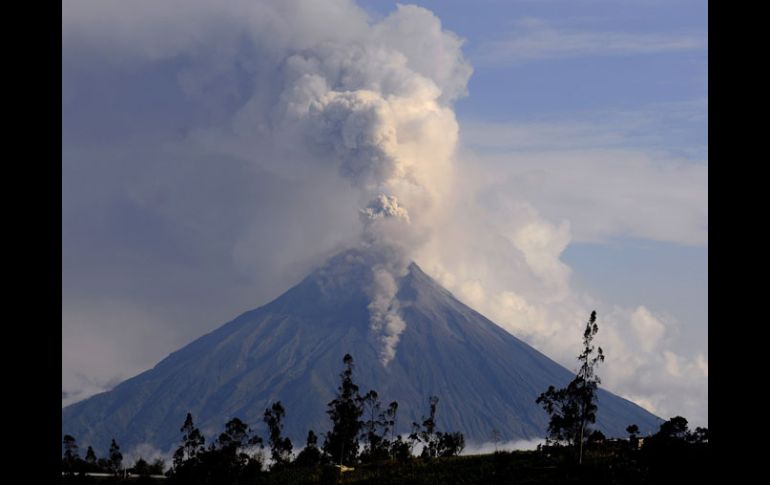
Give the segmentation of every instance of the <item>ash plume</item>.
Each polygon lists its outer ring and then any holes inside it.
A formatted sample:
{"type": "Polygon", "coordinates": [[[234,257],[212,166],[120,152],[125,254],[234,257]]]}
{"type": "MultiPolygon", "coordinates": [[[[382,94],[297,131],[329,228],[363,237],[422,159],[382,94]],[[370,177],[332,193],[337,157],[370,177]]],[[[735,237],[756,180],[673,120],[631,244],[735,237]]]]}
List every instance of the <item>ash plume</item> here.
{"type": "Polygon", "coordinates": [[[368,204],[366,208],[359,211],[365,224],[381,219],[388,218],[395,218],[404,220],[407,223],[409,223],[409,215],[407,210],[400,206],[396,197],[380,194],[368,204]]]}

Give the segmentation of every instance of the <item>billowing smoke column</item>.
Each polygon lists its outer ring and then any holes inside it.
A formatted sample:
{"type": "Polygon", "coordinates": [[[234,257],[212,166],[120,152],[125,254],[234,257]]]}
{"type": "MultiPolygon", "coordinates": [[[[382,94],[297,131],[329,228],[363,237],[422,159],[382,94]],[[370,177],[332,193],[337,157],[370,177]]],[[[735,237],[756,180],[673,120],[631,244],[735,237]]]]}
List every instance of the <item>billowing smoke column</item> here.
{"type": "Polygon", "coordinates": [[[387,245],[387,249],[380,246],[379,250],[386,255],[386,262],[374,266],[372,284],[368,289],[371,301],[368,307],[372,332],[381,345],[380,356],[381,362],[385,367],[395,356],[395,348],[406,325],[399,314],[400,304],[396,297],[398,289],[397,278],[406,274],[408,261],[403,242],[398,240],[388,241],[384,238],[384,224],[395,224],[395,233],[405,233],[404,229],[410,222],[408,211],[399,205],[398,200],[393,196],[381,194],[369,203],[366,208],[360,210],[361,219],[364,225],[364,242],[377,246],[387,245]]]}
{"type": "Polygon", "coordinates": [[[396,347],[400,338],[400,334],[406,329],[406,324],[399,314],[400,305],[396,295],[398,290],[397,281],[398,274],[397,269],[394,265],[378,265],[373,268],[373,282],[369,290],[371,301],[368,307],[370,314],[371,329],[375,337],[381,345],[380,352],[380,359],[383,365],[387,366],[390,361],[395,357],[396,347]]]}
{"type": "Polygon", "coordinates": [[[355,43],[324,43],[288,57],[284,65],[286,84],[281,96],[281,127],[295,129],[308,141],[314,156],[337,167],[339,174],[360,190],[366,205],[359,210],[364,243],[394,255],[389,261],[374,268],[373,282],[369,290],[371,331],[381,345],[381,360],[385,366],[394,358],[399,337],[406,325],[399,313],[399,304],[396,298],[398,279],[406,273],[409,252],[427,237],[428,223],[445,196],[452,180],[452,159],[458,137],[458,125],[450,103],[462,94],[471,70],[460,54],[461,41],[451,33],[443,32],[437,18],[422,8],[400,6],[396,12],[371,28],[370,36],[355,43]],[[414,34],[415,28],[426,32],[425,40],[440,47],[430,59],[398,35],[403,32],[414,34]]]}
{"type": "Polygon", "coordinates": [[[381,345],[380,356],[381,362],[385,367],[395,356],[395,348],[406,325],[399,314],[400,304],[396,297],[398,290],[397,278],[406,274],[408,261],[407,255],[408,249],[403,239],[386,240],[387,224],[394,224],[394,235],[404,234],[406,225],[410,224],[409,214],[405,208],[401,207],[394,196],[380,194],[369,203],[366,208],[360,210],[361,219],[364,225],[364,242],[378,247],[380,254],[385,256],[385,263],[374,265],[372,283],[368,290],[371,301],[368,307],[372,332],[381,345]]]}

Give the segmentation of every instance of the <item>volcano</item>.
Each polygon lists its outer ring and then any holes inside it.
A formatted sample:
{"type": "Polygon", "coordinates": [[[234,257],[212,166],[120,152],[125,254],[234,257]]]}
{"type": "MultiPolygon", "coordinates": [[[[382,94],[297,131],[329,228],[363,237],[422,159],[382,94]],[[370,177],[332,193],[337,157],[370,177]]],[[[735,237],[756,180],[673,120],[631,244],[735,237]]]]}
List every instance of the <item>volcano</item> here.
{"type": "MultiPolygon", "coordinates": [[[[544,438],[549,417],[534,401],[549,385],[564,386],[575,374],[544,355],[456,299],[412,262],[395,281],[399,316],[404,324],[391,359],[383,363],[381,342],[372,332],[369,289],[373,285],[374,268],[383,263],[381,253],[355,248],[336,255],[282,295],[266,305],[243,314],[166,357],[153,368],[119,384],[113,389],[62,409],[62,432],[77,437],[79,444],[105,450],[114,437],[125,451],[146,443],[166,452],[180,443],[180,427],[189,411],[209,443],[220,433],[226,421],[237,416],[265,437],[262,415],[269,404],[280,399],[286,410],[284,432],[300,447],[309,429],[321,434],[330,428],[325,405],[334,398],[345,353],[354,358],[354,379],[363,393],[375,388],[384,406],[395,399],[399,404],[397,432],[409,432],[412,423],[428,413],[428,396],[439,396],[437,424],[439,430],[463,432],[468,443],[489,442],[492,430],[498,430],[502,440],[544,438]]],[[[598,395],[598,413],[595,427],[609,437],[626,436],[626,426],[637,423],[642,434],[656,431],[662,420],[633,403],[600,388],[598,395]]]]}

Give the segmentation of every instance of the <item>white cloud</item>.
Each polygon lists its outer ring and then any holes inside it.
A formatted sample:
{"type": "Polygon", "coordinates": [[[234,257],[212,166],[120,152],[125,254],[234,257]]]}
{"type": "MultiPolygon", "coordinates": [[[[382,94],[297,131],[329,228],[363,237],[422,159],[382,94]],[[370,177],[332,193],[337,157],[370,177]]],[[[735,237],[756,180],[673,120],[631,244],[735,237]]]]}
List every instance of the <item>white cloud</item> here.
{"type": "Polygon", "coordinates": [[[657,164],[642,157],[629,164],[587,157],[561,159],[573,152],[557,152],[547,154],[497,155],[494,163],[477,156],[474,165],[464,158],[457,178],[465,183],[455,189],[455,203],[446,209],[452,215],[433,230],[434,238],[415,255],[419,264],[460,299],[568,368],[574,370],[583,326],[591,310],[598,309],[600,330],[597,341],[608,357],[599,370],[605,388],[637,402],[666,418],[679,413],[700,424],[707,423],[707,367],[702,357],[682,354],[674,345],[677,321],[656,314],[643,304],[630,308],[618,307],[572,288],[570,269],[561,260],[562,253],[573,240],[573,232],[595,238],[634,233],[647,237],[699,243],[698,237],[668,230],[667,216],[677,228],[685,220],[678,194],[667,194],[674,189],[705,191],[705,167],[657,164]],[[643,218],[628,210],[638,204],[653,204],[659,196],[669,207],[643,218]],[[522,170],[515,185],[505,176],[522,170]],[[703,173],[703,177],[676,176],[680,170],[684,173],[703,173]],[[563,217],[558,223],[543,213],[547,212],[563,217]],[[584,227],[591,218],[597,225],[584,227]],[[559,188],[547,191],[549,183],[559,188]],[[615,227],[615,218],[623,224],[615,227]]]}
{"type": "Polygon", "coordinates": [[[660,159],[642,151],[615,149],[589,149],[477,155],[475,167],[488,176],[486,188],[480,191],[491,211],[505,213],[501,207],[526,202],[547,218],[556,218],[568,221],[574,240],[581,242],[604,242],[617,238],[638,238],[692,245],[706,245],[708,240],[708,166],[678,159],[660,159]]]}
{"type": "Polygon", "coordinates": [[[707,155],[707,121],[708,103],[705,98],[681,102],[654,103],[633,110],[609,109],[565,113],[555,116],[492,122],[475,119],[462,119],[461,135],[463,145],[487,153],[601,149],[609,148],[651,152],[660,154],[684,156],[695,162],[704,162],[707,155]]]}
{"type": "Polygon", "coordinates": [[[561,30],[535,18],[519,23],[516,30],[503,39],[486,41],[478,47],[474,60],[480,65],[505,65],[518,64],[538,60],[583,57],[612,56],[623,56],[705,49],[706,42],[703,37],[695,35],[683,35],[677,36],[652,33],[604,32],[561,30]]]}
{"type": "Polygon", "coordinates": [[[706,245],[708,221],[708,175],[705,125],[707,106],[705,99],[687,102],[654,104],[634,111],[602,111],[573,113],[541,120],[498,122],[461,120],[461,143],[467,150],[460,158],[462,177],[467,178],[469,172],[475,172],[479,193],[490,212],[498,211],[501,217],[515,205],[527,204],[547,219],[568,223],[573,240],[579,242],[605,242],[617,238],[639,238],[690,245],[706,245]]]}
{"type": "Polygon", "coordinates": [[[665,331],[665,327],[663,323],[654,316],[648,309],[643,306],[639,306],[631,315],[631,324],[636,334],[641,347],[646,352],[651,352],[657,348],[665,331]]]}

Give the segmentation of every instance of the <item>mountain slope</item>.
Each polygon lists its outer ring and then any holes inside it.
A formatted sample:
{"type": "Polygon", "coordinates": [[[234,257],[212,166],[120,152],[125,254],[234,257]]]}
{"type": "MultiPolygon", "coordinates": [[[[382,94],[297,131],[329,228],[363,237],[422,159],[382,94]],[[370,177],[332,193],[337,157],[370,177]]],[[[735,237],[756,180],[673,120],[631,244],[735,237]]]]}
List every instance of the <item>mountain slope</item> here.
{"type": "MultiPolygon", "coordinates": [[[[376,389],[384,405],[395,399],[399,403],[398,432],[408,432],[412,423],[427,413],[427,396],[439,395],[437,421],[439,429],[463,431],[467,441],[488,442],[492,429],[500,430],[503,440],[543,438],[548,417],[534,399],[550,385],[563,386],[573,377],[572,373],[457,300],[412,263],[398,283],[399,314],[406,324],[396,348],[395,357],[385,367],[380,360],[381,345],[370,329],[369,297],[366,290],[372,285],[372,267],[382,262],[376,253],[351,249],[336,256],[277,299],[264,306],[248,312],[168,356],[154,368],[124,382],[113,389],[62,409],[63,433],[72,434],[82,444],[105,450],[114,436],[125,450],[145,442],[166,451],[180,440],[179,428],[189,410],[209,441],[219,434],[228,418],[238,416],[264,435],[262,416],[269,402],[281,400],[286,409],[285,432],[300,446],[309,428],[321,433],[329,428],[325,405],[334,397],[345,352],[353,355],[355,364],[354,380],[363,390],[376,389]]],[[[643,432],[656,430],[660,420],[639,406],[600,389],[597,428],[609,436],[625,436],[625,427],[635,422],[643,432]]]]}

